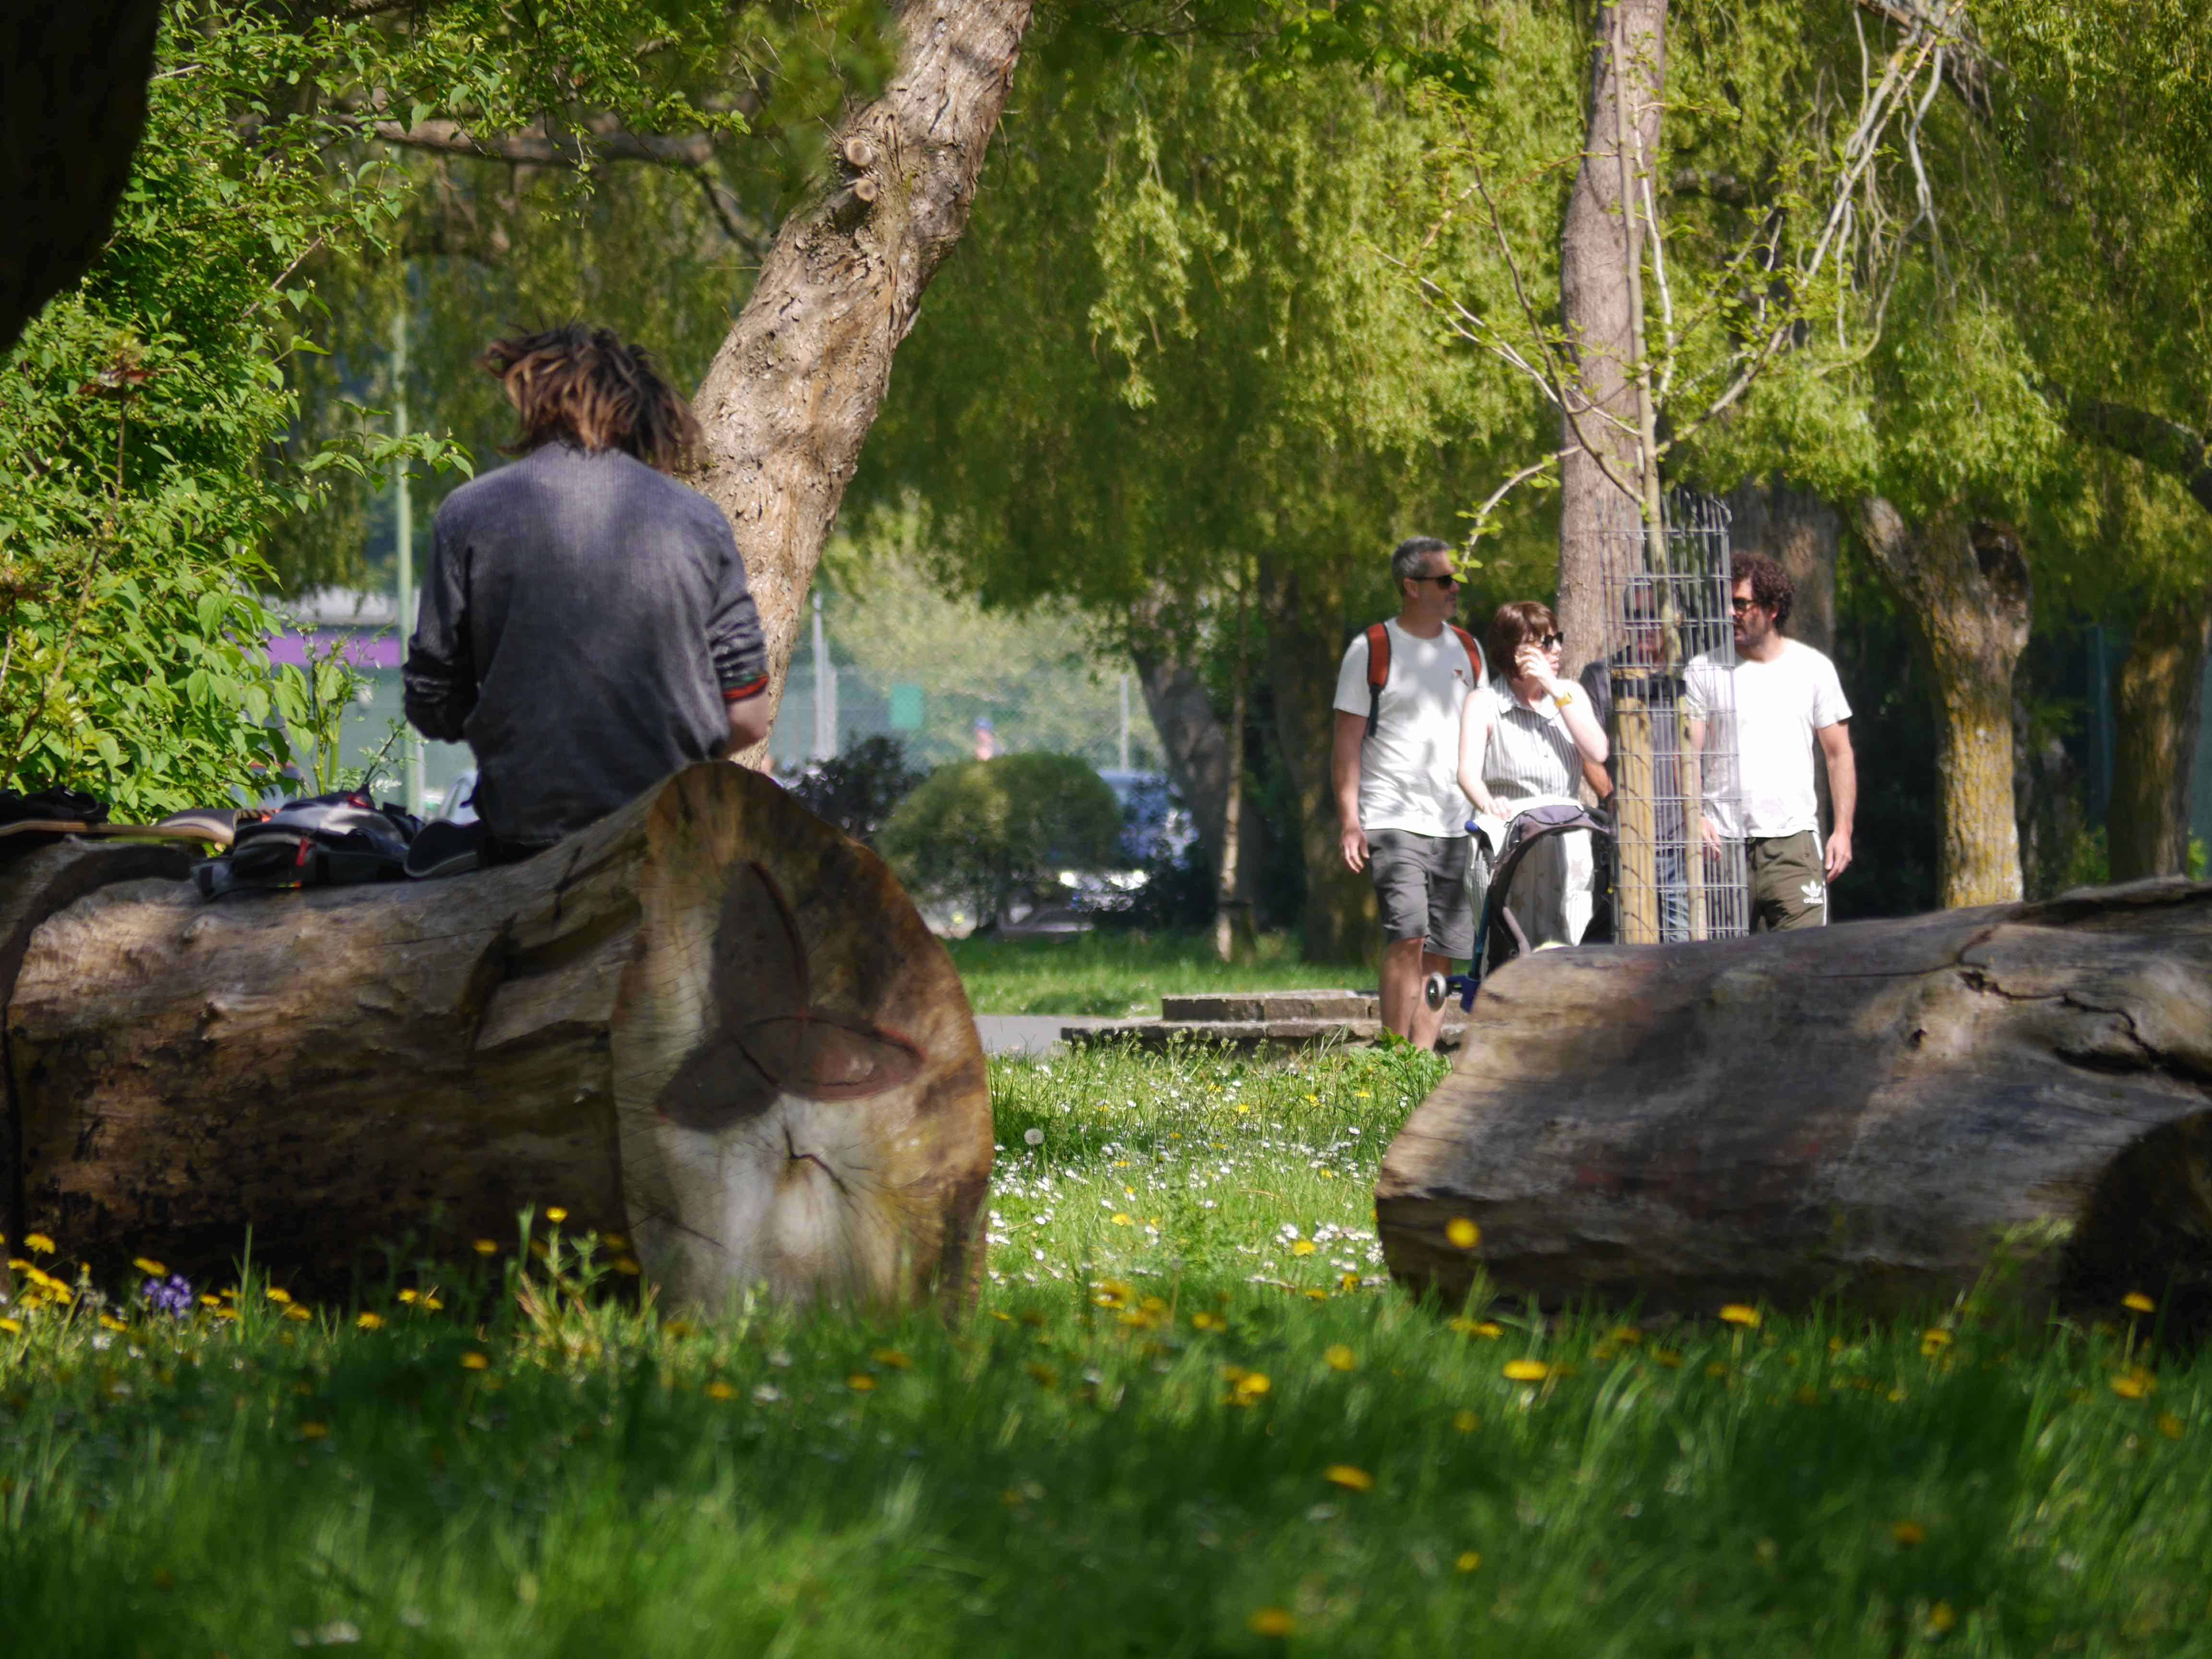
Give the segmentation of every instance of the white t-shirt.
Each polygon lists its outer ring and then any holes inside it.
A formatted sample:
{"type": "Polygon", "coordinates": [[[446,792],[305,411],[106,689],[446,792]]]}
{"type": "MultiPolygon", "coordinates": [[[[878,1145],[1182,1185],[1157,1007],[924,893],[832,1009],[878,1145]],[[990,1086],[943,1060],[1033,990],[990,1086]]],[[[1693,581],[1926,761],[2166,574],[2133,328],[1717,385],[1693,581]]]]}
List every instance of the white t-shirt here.
{"type": "Polygon", "coordinates": [[[1816,732],[1851,717],[1832,661],[1814,647],[1784,638],[1780,653],[1768,662],[1744,660],[1728,669],[1705,654],[1692,659],[1685,673],[1684,708],[1692,719],[1708,721],[1703,781],[1706,809],[1725,837],[1763,839],[1819,830],[1814,755],[1816,732]]]}
{"type": "MultiPolygon", "coordinates": [[[[1363,830],[1398,830],[1439,838],[1463,836],[1470,808],[1457,783],[1462,710],[1468,694],[1477,684],[1477,671],[1456,634],[1446,626],[1435,639],[1422,639],[1406,633],[1394,620],[1386,623],[1392,650],[1389,678],[1380,692],[1375,729],[1363,740],[1358,803],[1363,830]]],[[[1335,710],[1366,717],[1370,708],[1367,637],[1364,629],[1351,642],[1342,660],[1334,704],[1335,710]]]]}

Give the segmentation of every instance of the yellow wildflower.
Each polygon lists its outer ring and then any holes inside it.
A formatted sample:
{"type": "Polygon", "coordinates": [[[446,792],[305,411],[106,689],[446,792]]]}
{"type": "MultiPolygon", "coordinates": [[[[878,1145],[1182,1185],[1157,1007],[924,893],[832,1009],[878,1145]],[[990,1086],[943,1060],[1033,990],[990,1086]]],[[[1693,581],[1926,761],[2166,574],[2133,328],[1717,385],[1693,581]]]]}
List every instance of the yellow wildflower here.
{"type": "Polygon", "coordinates": [[[2160,1413],[2156,1420],[2158,1431],[2166,1438],[2177,1440],[2182,1438],[2185,1431],[2185,1425],[2182,1419],[2172,1412],[2160,1413]]]}
{"type": "Polygon", "coordinates": [[[1127,1213],[1116,1212],[1109,1217],[1110,1224],[1128,1227],[1135,1224],[1132,1217],[1127,1213]]]}
{"type": "Polygon", "coordinates": [[[1719,1316],[1723,1322],[1755,1329],[1762,1323],[1761,1316],[1754,1307],[1741,1304],[1725,1304],[1720,1310],[1719,1316]]]}
{"type": "Polygon", "coordinates": [[[419,1299],[418,1305],[428,1310],[441,1310],[444,1305],[441,1300],[434,1293],[425,1293],[419,1299]]]}
{"type": "Polygon", "coordinates": [[[1947,1601],[1938,1601],[1930,1608],[1927,1617],[1927,1627],[1931,1634],[1942,1636],[1954,1627],[1958,1621],[1958,1614],[1947,1601]]]}
{"type": "Polygon", "coordinates": [[[1454,1431],[1462,1433],[1474,1432],[1480,1426],[1479,1416],[1472,1410],[1462,1408],[1455,1413],[1452,1421],[1454,1431]]]}
{"type": "Polygon", "coordinates": [[[1346,1372],[1356,1370],[1358,1363],[1355,1352],[1347,1345],[1334,1344],[1324,1350],[1323,1359],[1332,1370],[1346,1372]]]}
{"type": "Polygon", "coordinates": [[[855,1393],[863,1393],[872,1391],[876,1386],[873,1377],[865,1373],[854,1373],[846,1379],[848,1389],[855,1393]]]}
{"type": "Polygon", "coordinates": [[[1953,1343],[1952,1333],[1939,1328],[1932,1328],[1923,1332],[1921,1342],[1921,1352],[1924,1357],[1935,1357],[1953,1343]]]}
{"type": "Polygon", "coordinates": [[[0,1316],[0,1330],[3,1330],[11,1334],[20,1334],[24,1328],[18,1320],[9,1316],[0,1316]]]}
{"type": "Polygon", "coordinates": [[[304,1322],[310,1320],[312,1316],[310,1310],[306,1307],[295,1304],[286,1307],[283,1310],[283,1317],[289,1320],[304,1322]]]}
{"type": "Polygon", "coordinates": [[[403,1289],[398,1292],[398,1299],[404,1304],[413,1304],[417,1301],[419,1293],[415,1289],[403,1289]]]}
{"type": "Polygon", "coordinates": [[[1899,1547],[1908,1548],[1916,1547],[1925,1540],[1927,1535],[1925,1527],[1910,1519],[1895,1522],[1891,1529],[1893,1539],[1899,1547]]]}
{"type": "Polygon", "coordinates": [[[1190,1322],[1194,1329],[1203,1331],[1218,1331],[1226,1329],[1226,1322],[1214,1314],[1202,1311],[1192,1315],[1190,1322]]]}
{"type": "Polygon", "coordinates": [[[120,1332],[127,1330],[128,1327],[125,1322],[112,1316],[102,1313],[99,1317],[98,1322],[101,1328],[111,1331],[120,1332]]]}
{"type": "Polygon", "coordinates": [[[307,1421],[299,1425],[298,1431],[301,1439],[313,1441],[326,1439],[330,1432],[328,1425],[319,1421],[307,1421]]]}
{"type": "Polygon", "coordinates": [[[1679,1352],[1662,1347],[1654,1347],[1650,1356],[1654,1363],[1666,1369],[1678,1369],[1683,1363],[1683,1355],[1679,1352]]]}
{"type": "Polygon", "coordinates": [[[480,1352],[470,1352],[463,1355],[460,1363],[464,1369],[473,1370],[488,1370],[489,1364],[489,1356],[480,1352]]]}
{"type": "Polygon", "coordinates": [[[569,1215],[566,1208],[556,1206],[547,1207],[544,1213],[548,1220],[557,1224],[566,1220],[569,1215]]]}
{"type": "Polygon", "coordinates": [[[627,1249],[630,1244],[626,1234],[617,1231],[611,1231],[603,1235],[603,1241],[607,1247],[613,1249],[627,1249]]]}
{"type": "Polygon", "coordinates": [[[293,1299],[289,1291],[276,1286],[268,1286],[264,1291],[265,1297],[270,1302],[281,1305],[290,1304],[293,1299]]]}
{"type": "Polygon", "coordinates": [[[1296,1632],[1296,1621],[1288,1611],[1278,1607],[1265,1607],[1255,1611],[1249,1617],[1247,1624],[1253,1633],[1263,1638],[1277,1639],[1287,1638],[1296,1632]]]}
{"type": "Polygon", "coordinates": [[[238,1310],[233,1305],[225,1304],[217,1306],[214,1310],[214,1317],[220,1321],[236,1321],[239,1317],[238,1310]]]}
{"type": "Polygon", "coordinates": [[[57,1247],[50,1237],[38,1232],[26,1234],[21,1243],[27,1249],[35,1253],[51,1255],[55,1253],[57,1247]]]}
{"type": "Polygon", "coordinates": [[[1718,1360],[1709,1363],[1705,1368],[1705,1375],[1710,1378],[1724,1378],[1729,1375],[1729,1367],[1726,1362],[1718,1360]]]}
{"type": "Polygon", "coordinates": [[[2155,1304],[2150,1297],[2140,1291],[2131,1291],[2123,1297],[2123,1306],[2137,1314],[2148,1315],[2155,1310],[2155,1304]]]}
{"type": "Polygon", "coordinates": [[[1291,1255],[1297,1256],[1309,1256],[1316,1253],[1317,1247],[1312,1241],[1301,1239],[1295,1242],[1290,1247],[1291,1255]]]}
{"type": "Polygon", "coordinates": [[[364,1310],[358,1315],[355,1322],[357,1328],[362,1330],[370,1331],[382,1328],[386,1322],[381,1316],[373,1311],[364,1310]]]}
{"type": "Polygon", "coordinates": [[[1350,1491],[1364,1492],[1372,1490],[1376,1484],[1375,1477],[1370,1473],[1358,1467],[1346,1464],[1331,1465],[1324,1473],[1324,1479],[1332,1484],[1350,1491]]]}
{"type": "Polygon", "coordinates": [[[1478,1224],[1469,1218],[1455,1216],[1448,1222],[1445,1228],[1446,1238],[1455,1247],[1461,1249],[1473,1249],[1480,1243],[1481,1235],[1478,1224]]]}
{"type": "Polygon", "coordinates": [[[616,1257],[611,1265],[616,1272],[625,1276],[638,1276],[641,1274],[641,1264],[635,1258],[626,1254],[616,1257]]]}
{"type": "Polygon", "coordinates": [[[1462,1574],[1472,1573],[1479,1569],[1482,1559],[1479,1553],[1470,1550],[1459,1553],[1455,1563],[1455,1570],[1462,1574]]]}
{"type": "Polygon", "coordinates": [[[133,1266],[149,1277],[160,1278],[167,1275],[168,1271],[164,1263],[143,1256],[134,1259],[133,1266]]]}
{"type": "Polygon", "coordinates": [[[875,1362],[888,1368],[902,1370],[911,1370],[912,1361],[905,1352],[896,1349],[885,1347],[873,1350],[871,1356],[875,1362]]]}
{"type": "Polygon", "coordinates": [[[1641,1344],[1644,1336],[1639,1328],[1626,1325],[1614,1328],[1609,1334],[1610,1340],[1621,1345],[1632,1346],[1641,1344]]]}
{"type": "Polygon", "coordinates": [[[1059,1381],[1059,1374],[1054,1367],[1039,1363],[1030,1363],[1024,1367],[1025,1373],[1040,1386],[1048,1389],[1056,1388],[1059,1381]]]}
{"type": "Polygon", "coordinates": [[[479,1237],[472,1242],[472,1249],[477,1255],[488,1257],[496,1254],[498,1249],[497,1243],[494,1239],[479,1237]]]}
{"type": "Polygon", "coordinates": [[[1552,1374],[1551,1367],[1540,1361],[1527,1358],[1509,1361],[1503,1368],[1502,1374],[1507,1380],[1525,1382],[1541,1382],[1552,1374]]]}
{"type": "Polygon", "coordinates": [[[2114,1394],[2124,1399],[2133,1401],[2143,1399],[2155,1390],[2155,1379],[2148,1372],[2137,1370],[2114,1376],[2110,1380],[2109,1387],[2114,1394]]]}
{"type": "Polygon", "coordinates": [[[738,1389],[726,1381],[718,1379],[708,1383],[704,1391],[708,1398],[718,1401],[727,1401],[737,1397],[738,1389]]]}

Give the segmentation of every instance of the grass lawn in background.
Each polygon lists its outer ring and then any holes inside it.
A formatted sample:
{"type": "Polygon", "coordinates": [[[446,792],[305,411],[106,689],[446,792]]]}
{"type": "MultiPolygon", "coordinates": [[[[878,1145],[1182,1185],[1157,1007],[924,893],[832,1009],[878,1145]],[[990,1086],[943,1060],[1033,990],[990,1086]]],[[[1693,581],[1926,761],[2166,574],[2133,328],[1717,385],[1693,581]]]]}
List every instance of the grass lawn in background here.
{"type": "Polygon", "coordinates": [[[1297,937],[1285,933],[1262,935],[1254,961],[1231,966],[1214,957],[1210,934],[1099,929],[1086,933],[1024,939],[974,938],[947,941],[976,1013],[1158,1016],[1163,994],[1323,988],[1372,989],[1374,970],[1358,963],[1332,966],[1302,963],[1297,937]]]}
{"type": "MultiPolygon", "coordinates": [[[[509,1287],[471,1311],[464,1279],[408,1273],[360,1310],[288,1305],[254,1280],[178,1320],[43,1294],[0,1327],[0,1599],[9,1651],[51,1656],[269,1654],[325,1647],[424,1656],[1009,1655],[1796,1656],[2206,1654],[2212,1642],[2212,1363],[2159,1358],[2155,1313],[2119,1307],[2098,1328],[2021,1328],[1960,1309],[1898,1326],[1738,1314],[1648,1327],[1598,1310],[1546,1321],[1511,1304],[1419,1308],[1382,1276],[1369,1194],[1381,1150],[1442,1063],[1404,1051],[1342,1051],[1266,1064],[1196,1052],[994,1062],[1000,1158],[981,1305],[961,1323],[738,1310],[710,1326],[549,1293],[542,1258],[519,1297],[513,1244],[467,1271],[509,1287]]],[[[66,1239],[10,1246],[66,1285],[66,1239]]]]}

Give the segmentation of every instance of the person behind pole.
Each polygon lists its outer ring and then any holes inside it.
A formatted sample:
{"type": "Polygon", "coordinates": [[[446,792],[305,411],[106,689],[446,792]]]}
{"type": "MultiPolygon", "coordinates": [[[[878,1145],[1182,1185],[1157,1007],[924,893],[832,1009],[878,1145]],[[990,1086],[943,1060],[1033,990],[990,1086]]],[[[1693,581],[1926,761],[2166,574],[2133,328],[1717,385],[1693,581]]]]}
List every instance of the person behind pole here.
{"type": "MultiPolygon", "coordinates": [[[[1641,831],[1651,839],[1659,939],[1667,943],[1690,938],[1687,831],[1683,802],[1678,715],[1683,682],[1680,668],[1668,668],[1661,601],[1650,578],[1638,577],[1623,595],[1626,644],[1607,657],[1589,661],[1578,678],[1597,724],[1605,735],[1612,755],[1602,765],[1583,763],[1583,775],[1600,803],[1615,812],[1616,846],[1626,849],[1632,830],[1620,819],[1617,786],[1621,744],[1613,696],[1616,677],[1643,707],[1642,735],[1650,751],[1640,785],[1649,794],[1649,823],[1641,831]]],[[[1615,930],[1626,913],[1626,896],[1615,894],[1615,930]]]]}
{"type": "Polygon", "coordinates": [[[1683,700],[1692,751],[1713,750],[1705,768],[1703,837],[1710,855],[1717,856],[1725,841],[1742,842],[1749,873],[1752,932],[1823,926],[1827,921],[1827,884],[1850,866],[1856,791],[1855,762],[1846,723],[1851,715],[1832,662],[1819,650],[1783,635],[1794,599],[1794,585],[1784,568],[1769,557],[1753,556],[1735,566],[1731,603],[1736,664],[1730,669],[1703,653],[1688,664],[1683,700]],[[1817,746],[1826,769],[1834,824],[1823,846],[1813,758],[1817,746]]]}
{"type": "Polygon", "coordinates": [[[1450,623],[1458,596],[1449,545],[1432,538],[1415,537],[1398,544],[1390,568],[1402,605],[1399,615],[1355,636],[1342,658],[1335,696],[1332,778],[1340,817],[1341,855],[1350,870],[1368,872],[1376,887],[1385,939],[1381,975],[1382,1018],[1386,1028],[1425,1048],[1434,1045],[1443,1015],[1425,1004],[1424,981],[1474,951],[1474,921],[1467,880],[1471,848],[1456,775],[1461,708],[1468,691],[1481,682],[1481,653],[1470,637],[1450,623]]]}
{"type": "MultiPolygon", "coordinates": [[[[1565,640],[1552,609],[1534,600],[1503,605],[1493,617],[1487,636],[1490,661],[1500,667],[1495,678],[1470,690],[1464,702],[1457,779],[1461,790],[1483,816],[1505,821],[1531,805],[1574,802],[1585,768],[1602,768],[1609,757],[1608,741],[1581,688],[1559,676],[1565,640]]],[[[1516,914],[1536,919],[1529,937],[1540,942],[1578,944],[1589,922],[1594,902],[1594,867],[1587,830],[1546,837],[1532,849],[1522,869],[1529,884],[1525,902],[1516,896],[1516,914]]]]}
{"type": "Polygon", "coordinates": [[[468,742],[480,773],[473,805],[485,828],[484,862],[525,858],[634,799],[673,770],[751,747],[767,735],[769,704],[763,632],[728,522],[713,502],[671,476],[696,459],[703,438],[696,418],[647,355],[606,330],[574,325],[494,343],[478,361],[501,380],[520,422],[516,461],[456,489],[441,507],[404,674],[405,714],[427,738],[468,742]]]}

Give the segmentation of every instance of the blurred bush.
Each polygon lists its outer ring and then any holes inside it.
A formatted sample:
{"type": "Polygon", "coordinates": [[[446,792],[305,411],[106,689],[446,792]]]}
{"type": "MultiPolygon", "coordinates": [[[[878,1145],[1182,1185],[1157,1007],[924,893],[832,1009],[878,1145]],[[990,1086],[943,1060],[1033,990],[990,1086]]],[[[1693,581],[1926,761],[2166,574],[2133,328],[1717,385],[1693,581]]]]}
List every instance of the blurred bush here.
{"type": "Polygon", "coordinates": [[[787,786],[790,793],[816,814],[854,838],[872,847],[898,805],[922,782],[926,774],[909,763],[903,744],[896,738],[877,734],[830,759],[811,763],[787,786]]]}
{"type": "Polygon", "coordinates": [[[1124,819],[1112,789],[1086,762],[1072,756],[1026,753],[942,766],[904,799],[882,830],[881,848],[911,890],[966,902],[985,928],[994,927],[1009,905],[1066,868],[1099,869],[1117,864],[1124,819]]]}

